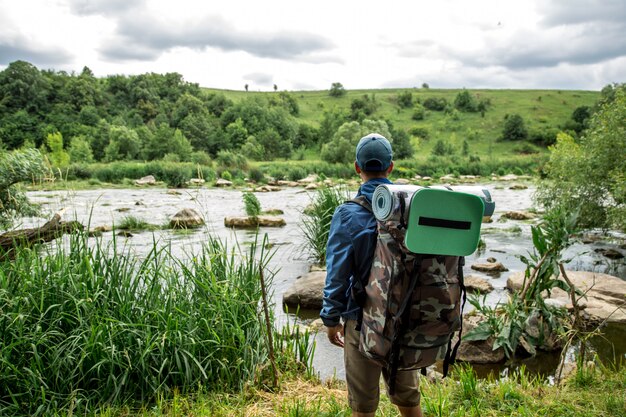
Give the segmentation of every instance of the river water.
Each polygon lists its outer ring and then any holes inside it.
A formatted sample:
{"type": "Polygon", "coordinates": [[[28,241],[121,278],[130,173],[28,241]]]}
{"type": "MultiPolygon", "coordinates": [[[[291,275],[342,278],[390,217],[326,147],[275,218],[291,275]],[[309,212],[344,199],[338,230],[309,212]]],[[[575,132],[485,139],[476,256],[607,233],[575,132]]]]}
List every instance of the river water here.
{"type": "MultiPolygon", "coordinates": [[[[255,232],[248,230],[232,230],[224,226],[224,217],[245,214],[241,191],[212,188],[173,190],[158,188],[134,188],[130,189],[103,189],[83,191],[34,191],[28,193],[28,199],[43,206],[42,218],[23,218],[23,228],[42,224],[61,208],[66,208],[64,219],[77,220],[90,228],[118,224],[129,215],[156,225],[166,224],[173,215],[183,208],[194,208],[205,217],[206,226],[190,233],[177,233],[170,230],[135,233],[132,237],[124,238],[117,237],[118,243],[140,255],[149,252],[155,236],[160,242],[169,244],[174,255],[185,257],[197,251],[209,234],[227,241],[230,247],[236,243],[244,245],[255,239],[255,232]]],[[[512,190],[506,182],[483,184],[491,193],[496,205],[492,223],[483,224],[482,232],[486,248],[466,258],[466,274],[482,275],[470,269],[471,265],[492,257],[503,263],[510,271],[489,278],[495,290],[487,296],[488,303],[493,304],[506,299],[506,279],[510,273],[524,270],[524,266],[517,256],[527,254],[532,247],[530,229],[532,222],[506,220],[500,217],[502,213],[513,210],[526,210],[532,208],[533,184],[523,190],[512,190]]],[[[295,318],[286,316],[282,309],[282,295],[296,278],[308,272],[311,262],[299,224],[303,210],[311,202],[315,192],[297,188],[287,188],[280,191],[267,193],[256,193],[263,210],[278,209],[283,211],[287,226],[280,228],[260,228],[261,235],[266,234],[275,251],[269,266],[276,272],[273,282],[273,295],[279,324],[295,318]]],[[[604,248],[615,248],[624,241],[625,235],[614,234],[589,244],[577,243],[568,249],[566,255],[572,259],[567,268],[607,273],[626,279],[626,260],[611,261],[594,250],[604,248]]],[[[317,343],[314,366],[323,378],[334,376],[341,379],[345,376],[342,359],[342,351],[328,342],[321,332],[316,337],[317,343]]],[[[617,339],[621,339],[622,346],[617,349],[622,357],[626,352],[624,333],[619,330],[617,339]]],[[[303,312],[297,320],[304,320],[316,316],[318,312],[303,312]]],[[[105,233],[103,240],[111,239],[111,233],[105,233]]],[[[543,358],[539,362],[545,364],[551,360],[543,358]]],[[[529,362],[527,366],[534,367],[535,363],[529,362]]]]}

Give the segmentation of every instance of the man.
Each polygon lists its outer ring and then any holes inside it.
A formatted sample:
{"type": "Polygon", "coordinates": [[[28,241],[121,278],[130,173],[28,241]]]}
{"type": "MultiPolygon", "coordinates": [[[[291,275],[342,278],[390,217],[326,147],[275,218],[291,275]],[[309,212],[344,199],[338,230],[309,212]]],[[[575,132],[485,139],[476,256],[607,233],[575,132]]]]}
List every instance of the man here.
{"type": "MultiPolygon", "coordinates": [[[[332,218],[327,246],[327,273],[324,291],[323,305],[320,315],[327,329],[328,338],[332,344],[344,348],[344,360],[348,389],[349,403],[355,417],[374,417],[379,401],[379,384],[381,372],[386,372],[381,366],[362,355],[359,350],[359,332],[356,328],[361,309],[351,295],[355,286],[360,282],[365,284],[369,275],[377,236],[376,220],[372,213],[360,205],[346,202],[337,208],[332,218]]],[[[356,148],[355,169],[363,181],[356,196],[363,196],[371,203],[372,194],[378,185],[392,183],[387,178],[393,169],[392,149],[388,140],[379,134],[373,133],[361,138],[356,148]]],[[[395,394],[390,396],[391,402],[397,406],[404,417],[422,417],[420,405],[419,378],[417,371],[398,371],[395,394]]]]}

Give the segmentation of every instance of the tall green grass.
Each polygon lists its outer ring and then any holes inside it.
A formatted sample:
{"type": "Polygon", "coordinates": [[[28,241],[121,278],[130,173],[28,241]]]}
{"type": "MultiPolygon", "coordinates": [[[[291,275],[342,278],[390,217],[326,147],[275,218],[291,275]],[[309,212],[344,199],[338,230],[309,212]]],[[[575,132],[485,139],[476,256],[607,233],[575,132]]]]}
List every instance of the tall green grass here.
{"type": "Polygon", "coordinates": [[[330,224],[335,210],[338,206],[351,198],[349,191],[345,188],[339,187],[327,187],[318,190],[313,198],[311,203],[304,211],[300,227],[305,239],[304,245],[311,253],[316,263],[320,265],[324,265],[326,260],[326,246],[330,229],[330,224]]]}
{"type": "Polygon", "coordinates": [[[255,243],[244,256],[217,239],[210,238],[200,252],[180,261],[164,246],[155,242],[149,254],[141,259],[127,251],[121,251],[115,243],[91,242],[84,236],[73,236],[67,246],[59,244],[41,254],[31,250],[21,250],[12,262],[4,261],[0,268],[0,406],[4,414],[43,415],[59,410],[88,411],[102,404],[145,404],[176,392],[194,392],[200,388],[225,392],[235,391],[254,378],[267,356],[267,344],[259,313],[261,294],[258,271],[267,265],[270,255],[255,243]]]}

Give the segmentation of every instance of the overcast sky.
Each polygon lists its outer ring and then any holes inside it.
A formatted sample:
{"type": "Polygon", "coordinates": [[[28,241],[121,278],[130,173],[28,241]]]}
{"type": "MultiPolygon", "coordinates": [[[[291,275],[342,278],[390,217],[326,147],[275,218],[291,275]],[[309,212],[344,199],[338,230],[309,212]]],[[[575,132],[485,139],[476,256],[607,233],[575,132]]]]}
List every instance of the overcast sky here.
{"type": "Polygon", "coordinates": [[[242,90],[247,83],[251,90],[270,91],[275,83],[280,90],[327,90],[333,82],[341,82],[346,89],[420,86],[425,82],[433,88],[507,88],[520,89],[543,88],[597,90],[611,82],[626,82],[626,0],[416,0],[408,1],[332,0],[301,1],[287,0],[244,1],[154,0],[0,0],[0,70],[15,60],[27,60],[39,68],[80,72],[86,65],[97,75],[179,72],[188,81],[207,87],[242,90]]]}

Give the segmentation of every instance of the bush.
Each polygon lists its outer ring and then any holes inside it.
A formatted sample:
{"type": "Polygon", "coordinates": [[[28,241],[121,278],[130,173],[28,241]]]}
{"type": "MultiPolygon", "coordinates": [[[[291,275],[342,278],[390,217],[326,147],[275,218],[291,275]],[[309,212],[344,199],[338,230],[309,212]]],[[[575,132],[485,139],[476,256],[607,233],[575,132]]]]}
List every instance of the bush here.
{"type": "Polygon", "coordinates": [[[528,138],[528,132],[525,125],[523,118],[518,114],[514,114],[510,115],[505,116],[501,139],[503,140],[510,141],[524,140],[528,138]]]}
{"type": "Polygon", "coordinates": [[[248,173],[248,175],[249,179],[257,183],[260,183],[265,181],[265,176],[261,170],[257,168],[251,168],[248,173]]]}
{"type": "Polygon", "coordinates": [[[399,93],[397,96],[397,102],[399,107],[402,108],[410,108],[413,104],[413,96],[411,91],[404,91],[406,92],[399,93]]]}
{"type": "Polygon", "coordinates": [[[306,170],[302,168],[298,167],[292,167],[288,172],[287,176],[290,181],[297,181],[306,177],[308,174],[306,170]]]}
{"type": "Polygon", "coordinates": [[[474,112],[478,111],[478,105],[477,101],[474,96],[470,94],[467,90],[464,89],[456,95],[454,103],[454,107],[460,111],[465,112],[474,112]]]}
{"type": "Polygon", "coordinates": [[[188,181],[192,178],[193,174],[192,167],[186,164],[163,163],[160,172],[155,175],[155,178],[166,183],[168,187],[179,188],[185,187],[188,181]]]}
{"type": "Polygon", "coordinates": [[[217,163],[220,168],[230,169],[235,168],[243,170],[247,170],[248,166],[248,161],[243,155],[229,151],[219,151],[216,158],[217,163]]]}
{"type": "Polygon", "coordinates": [[[448,103],[446,99],[441,97],[430,97],[425,100],[424,99],[423,105],[426,109],[434,111],[443,111],[448,105],[448,103]]]}
{"type": "Polygon", "coordinates": [[[424,119],[426,115],[426,111],[424,106],[418,103],[414,106],[414,109],[411,117],[412,117],[413,120],[418,120],[416,121],[422,120],[424,119]]]}
{"type": "Polygon", "coordinates": [[[261,213],[261,205],[257,197],[253,193],[249,192],[244,192],[242,197],[244,204],[246,215],[252,217],[258,217],[261,213]]]}
{"type": "Polygon", "coordinates": [[[430,133],[428,129],[423,127],[413,127],[411,128],[410,128],[409,132],[412,136],[422,138],[420,139],[428,140],[430,136],[430,133]]]}

